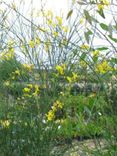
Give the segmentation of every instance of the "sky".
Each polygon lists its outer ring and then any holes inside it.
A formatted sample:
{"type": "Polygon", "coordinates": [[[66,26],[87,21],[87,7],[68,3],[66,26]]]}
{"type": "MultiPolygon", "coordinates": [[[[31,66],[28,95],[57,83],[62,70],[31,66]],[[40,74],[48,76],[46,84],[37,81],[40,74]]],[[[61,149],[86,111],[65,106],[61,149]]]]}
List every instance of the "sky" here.
{"type": "MultiPolygon", "coordinates": [[[[51,10],[56,14],[60,15],[60,13],[61,11],[64,15],[66,17],[70,9],[70,3],[72,0],[3,0],[7,3],[9,3],[14,2],[18,8],[19,7],[21,8],[18,10],[22,10],[23,14],[26,16],[28,16],[31,11],[32,8],[30,4],[31,4],[31,1],[33,2],[33,6],[35,13],[38,9],[39,11],[41,7],[41,1],[43,2],[44,6],[45,9],[50,10],[51,10]]],[[[112,16],[108,14],[106,17],[108,17],[105,20],[105,21],[101,21],[104,22],[106,21],[107,25],[108,24],[111,23],[112,17],[112,16]]],[[[97,43],[97,45],[101,43],[99,39],[98,42],[96,38],[95,43],[96,45],[97,43]]],[[[117,3],[117,0],[113,0],[114,3],[117,3]]],[[[99,19],[100,21],[103,19],[99,17],[101,19],[99,19]]],[[[105,42],[104,40],[103,42],[105,42]]]]}
{"type": "Polygon", "coordinates": [[[13,2],[18,6],[22,3],[26,9],[27,8],[28,8],[31,2],[32,1],[33,3],[34,8],[36,9],[40,9],[41,5],[41,1],[45,4],[47,4],[45,6],[49,11],[50,9],[57,13],[61,13],[59,12],[62,11],[64,13],[68,12],[69,6],[69,4],[70,0],[7,0],[3,0],[7,3],[9,3],[13,2]]]}

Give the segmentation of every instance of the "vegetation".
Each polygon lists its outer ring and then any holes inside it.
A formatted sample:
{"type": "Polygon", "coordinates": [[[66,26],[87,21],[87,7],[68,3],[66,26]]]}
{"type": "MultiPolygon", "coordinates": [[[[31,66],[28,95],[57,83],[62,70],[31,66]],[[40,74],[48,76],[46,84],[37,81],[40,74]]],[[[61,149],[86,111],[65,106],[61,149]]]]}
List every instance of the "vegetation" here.
{"type": "Polygon", "coordinates": [[[80,1],[71,0],[71,7],[67,15],[57,15],[50,10],[47,10],[43,7],[38,11],[31,9],[30,17],[28,17],[21,10],[24,4],[21,0],[20,7],[13,3],[9,4],[4,1],[0,2],[1,8],[5,8],[0,13],[0,31],[1,35],[0,44],[0,156],[41,156],[74,155],[117,156],[117,150],[117,77],[117,41],[116,36],[117,31],[116,8],[116,4],[112,3],[108,0],[80,1]],[[78,141],[79,149],[75,150],[73,140],[78,141]],[[87,140],[91,140],[94,147],[90,149],[90,143],[86,146],[85,144],[87,140]],[[112,21],[107,21],[109,15],[112,21]],[[67,150],[72,147],[71,153],[67,150]],[[13,20],[10,16],[14,16],[13,20]],[[56,150],[57,147],[60,151],[56,150]]]}

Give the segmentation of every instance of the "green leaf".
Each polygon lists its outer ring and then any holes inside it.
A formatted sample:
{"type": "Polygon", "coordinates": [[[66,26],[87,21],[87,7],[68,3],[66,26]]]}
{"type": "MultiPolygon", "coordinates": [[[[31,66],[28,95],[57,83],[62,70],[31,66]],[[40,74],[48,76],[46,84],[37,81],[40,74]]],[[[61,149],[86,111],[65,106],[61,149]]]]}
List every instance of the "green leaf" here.
{"type": "Polygon", "coordinates": [[[110,35],[107,36],[113,41],[117,43],[117,38],[114,38],[110,35]]]}
{"type": "Polygon", "coordinates": [[[117,30],[117,25],[112,26],[117,30]]]}
{"type": "Polygon", "coordinates": [[[83,59],[84,61],[87,55],[86,53],[82,53],[82,55],[80,57],[81,62],[83,59]]]}
{"type": "Polygon", "coordinates": [[[103,51],[109,49],[106,47],[99,47],[101,48],[97,48],[96,50],[103,51]]]}
{"type": "Polygon", "coordinates": [[[90,39],[90,35],[92,35],[93,34],[91,30],[88,30],[88,31],[84,33],[86,41],[87,41],[88,44],[90,39]]]}
{"type": "Polygon", "coordinates": [[[87,21],[91,24],[92,24],[92,18],[87,10],[84,10],[84,13],[87,21]]]}
{"type": "Polygon", "coordinates": [[[73,11],[74,10],[70,10],[67,15],[67,18],[65,19],[67,19],[72,15],[73,11]]]}
{"type": "Polygon", "coordinates": [[[109,29],[107,25],[103,23],[100,23],[101,28],[104,30],[108,31],[109,29]]]}
{"type": "Polygon", "coordinates": [[[99,10],[97,11],[101,17],[103,17],[105,20],[105,16],[102,8],[101,10],[99,10]]]}
{"type": "Polygon", "coordinates": [[[111,24],[111,22],[108,27],[109,35],[112,36],[113,32],[113,28],[111,24]]]}

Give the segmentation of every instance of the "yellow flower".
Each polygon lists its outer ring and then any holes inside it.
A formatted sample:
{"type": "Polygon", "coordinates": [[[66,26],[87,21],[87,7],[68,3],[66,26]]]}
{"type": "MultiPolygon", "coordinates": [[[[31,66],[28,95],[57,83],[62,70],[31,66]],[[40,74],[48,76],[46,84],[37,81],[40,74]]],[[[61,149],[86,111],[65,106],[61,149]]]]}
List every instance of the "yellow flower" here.
{"type": "Polygon", "coordinates": [[[52,19],[53,17],[53,12],[50,10],[48,10],[46,14],[46,16],[52,19]]]}
{"type": "Polygon", "coordinates": [[[63,104],[59,101],[57,100],[55,103],[56,106],[61,109],[63,108],[63,104]]]}
{"type": "Polygon", "coordinates": [[[58,32],[54,31],[56,32],[53,32],[54,37],[58,37],[58,32]]]}
{"type": "Polygon", "coordinates": [[[87,68],[87,63],[86,62],[82,60],[81,62],[80,60],[80,66],[84,68],[87,68]]]}
{"type": "Polygon", "coordinates": [[[16,5],[13,1],[12,5],[12,9],[16,10],[16,5]]]}
{"type": "Polygon", "coordinates": [[[30,88],[25,87],[23,90],[24,93],[29,93],[31,91],[30,88]]]}
{"type": "Polygon", "coordinates": [[[89,45],[86,45],[84,44],[79,47],[82,49],[89,49],[89,45]]]}
{"type": "Polygon", "coordinates": [[[12,76],[11,79],[14,80],[15,80],[15,76],[12,76]]]}
{"type": "Polygon", "coordinates": [[[58,16],[56,16],[56,19],[59,25],[62,25],[62,18],[58,16]]]}
{"type": "Polygon", "coordinates": [[[52,25],[52,20],[50,19],[46,21],[48,22],[47,23],[49,26],[52,25]]]}
{"type": "Polygon", "coordinates": [[[35,90],[33,94],[31,95],[36,96],[37,96],[39,92],[39,86],[37,85],[34,86],[35,90]]]}
{"type": "Polygon", "coordinates": [[[35,42],[37,45],[40,45],[41,41],[40,38],[36,37],[35,42]]]}
{"type": "Polygon", "coordinates": [[[29,46],[32,48],[36,47],[35,46],[35,42],[32,40],[29,41],[29,46]]]}
{"type": "Polygon", "coordinates": [[[55,28],[56,28],[56,23],[52,23],[52,27],[55,28]]]}
{"type": "Polygon", "coordinates": [[[4,86],[9,86],[10,84],[10,82],[9,81],[5,81],[4,84],[4,86]]]}
{"type": "Polygon", "coordinates": [[[52,121],[55,117],[55,115],[53,111],[51,109],[46,115],[48,121],[52,121]]]}
{"type": "Polygon", "coordinates": [[[30,72],[34,69],[34,65],[32,63],[31,65],[27,64],[23,64],[23,67],[30,72]]]}
{"type": "Polygon", "coordinates": [[[100,52],[101,51],[96,50],[94,51],[93,52],[93,57],[98,57],[100,52]]]}
{"type": "Polygon", "coordinates": [[[52,108],[56,107],[55,108],[57,109],[58,108],[62,109],[63,108],[63,104],[59,101],[58,100],[54,103],[52,108]]]}
{"type": "Polygon", "coordinates": [[[99,11],[104,9],[104,7],[109,5],[111,3],[107,0],[100,0],[100,4],[96,5],[98,6],[98,9],[99,11]]]}
{"type": "Polygon", "coordinates": [[[79,24],[83,24],[84,22],[84,18],[81,18],[79,22],[81,23],[79,24]]]}
{"type": "Polygon", "coordinates": [[[27,84],[27,88],[28,87],[32,89],[33,87],[33,85],[31,84],[27,84]]]}
{"type": "Polygon", "coordinates": [[[100,0],[101,3],[108,6],[110,3],[108,0],[100,0]]]}
{"type": "Polygon", "coordinates": [[[68,27],[67,26],[63,26],[62,29],[66,34],[68,31],[68,27]]]}
{"type": "Polygon", "coordinates": [[[104,74],[107,72],[112,70],[112,69],[108,63],[107,61],[103,61],[103,62],[97,65],[96,67],[96,71],[104,74]]]}
{"type": "Polygon", "coordinates": [[[52,108],[53,112],[56,112],[57,110],[57,109],[56,105],[53,105],[52,108]]]}
{"type": "Polygon", "coordinates": [[[88,96],[90,98],[97,96],[96,95],[96,93],[93,93],[88,96]]]}
{"type": "Polygon", "coordinates": [[[13,47],[9,48],[9,51],[11,54],[15,52],[13,51],[15,51],[13,47]]]}
{"type": "Polygon", "coordinates": [[[60,65],[62,66],[58,65],[56,66],[56,70],[57,70],[59,74],[63,75],[64,73],[65,68],[66,68],[65,64],[60,65]]]}
{"type": "Polygon", "coordinates": [[[17,69],[14,73],[19,76],[20,76],[20,70],[17,69]]]}
{"type": "Polygon", "coordinates": [[[1,59],[4,60],[9,60],[13,58],[14,58],[14,48],[11,48],[6,51],[3,51],[1,54],[1,59]]]}
{"type": "Polygon", "coordinates": [[[15,41],[11,40],[9,40],[8,43],[8,47],[13,47],[15,43],[15,41]]]}
{"type": "Polygon", "coordinates": [[[69,83],[73,82],[72,81],[72,78],[68,76],[66,78],[69,83]]]}
{"type": "Polygon", "coordinates": [[[10,121],[8,120],[2,120],[0,121],[1,125],[5,128],[8,128],[10,124],[10,121]]]}
{"type": "Polygon", "coordinates": [[[73,74],[72,79],[75,81],[78,77],[78,75],[76,73],[72,72],[72,76],[73,74]]]}
{"type": "Polygon", "coordinates": [[[98,5],[98,9],[99,11],[104,9],[104,5],[102,4],[98,4],[97,7],[98,5]]]}

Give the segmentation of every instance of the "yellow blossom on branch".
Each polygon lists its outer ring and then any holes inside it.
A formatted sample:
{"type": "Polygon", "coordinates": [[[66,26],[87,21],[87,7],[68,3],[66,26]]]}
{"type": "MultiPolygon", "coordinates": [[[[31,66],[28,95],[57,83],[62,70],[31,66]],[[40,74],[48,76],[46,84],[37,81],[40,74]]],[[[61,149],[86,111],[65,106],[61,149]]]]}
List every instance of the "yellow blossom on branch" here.
{"type": "Polygon", "coordinates": [[[8,120],[0,120],[0,124],[1,124],[3,128],[8,128],[10,124],[10,121],[8,120]]]}
{"type": "Polygon", "coordinates": [[[53,33],[54,37],[58,37],[58,32],[54,31],[53,33]]]}
{"type": "Polygon", "coordinates": [[[93,51],[92,55],[93,53],[93,57],[98,57],[100,52],[101,51],[96,50],[94,51],[93,51]]]}
{"type": "Polygon", "coordinates": [[[82,49],[89,49],[89,45],[86,45],[84,44],[79,47],[82,49]]]}
{"type": "Polygon", "coordinates": [[[96,72],[98,72],[104,74],[107,72],[111,71],[113,69],[111,67],[106,60],[96,66],[96,72]]]}
{"type": "Polygon", "coordinates": [[[109,5],[111,3],[107,0],[100,0],[100,3],[96,6],[98,6],[98,9],[99,11],[104,9],[104,7],[109,5]]]}
{"type": "Polygon", "coordinates": [[[46,115],[48,121],[52,121],[55,117],[55,115],[53,111],[51,109],[46,115]]]}
{"type": "Polygon", "coordinates": [[[32,64],[23,64],[23,66],[27,71],[32,72],[33,68],[34,70],[34,65],[32,64]]]}
{"type": "Polygon", "coordinates": [[[20,70],[18,68],[17,71],[16,69],[14,73],[18,76],[20,76],[20,70]]]}
{"type": "Polygon", "coordinates": [[[4,86],[9,86],[10,84],[10,82],[9,81],[5,81],[4,84],[4,86]]]}
{"type": "Polygon", "coordinates": [[[57,64],[56,69],[60,75],[63,75],[66,67],[65,64],[61,64],[63,65],[58,65],[57,64]]]}
{"type": "Polygon", "coordinates": [[[56,19],[58,23],[58,25],[62,25],[62,18],[58,16],[56,16],[56,19]]]}
{"type": "Polygon", "coordinates": [[[55,106],[57,108],[61,108],[62,109],[63,108],[63,104],[59,101],[58,100],[52,105],[55,106]]]}
{"type": "Polygon", "coordinates": [[[29,47],[34,48],[35,46],[35,42],[32,40],[30,40],[29,43],[29,47]]]}
{"type": "Polygon", "coordinates": [[[110,4],[109,0],[100,0],[100,4],[101,3],[105,5],[109,5],[110,4]]]}
{"type": "Polygon", "coordinates": [[[25,93],[30,93],[31,89],[26,87],[23,89],[24,94],[25,93]]]}

